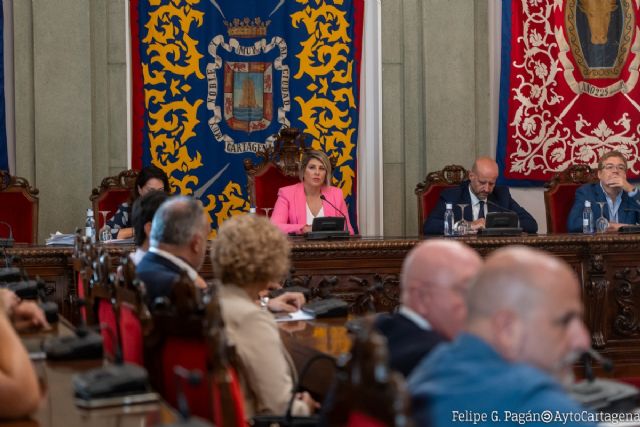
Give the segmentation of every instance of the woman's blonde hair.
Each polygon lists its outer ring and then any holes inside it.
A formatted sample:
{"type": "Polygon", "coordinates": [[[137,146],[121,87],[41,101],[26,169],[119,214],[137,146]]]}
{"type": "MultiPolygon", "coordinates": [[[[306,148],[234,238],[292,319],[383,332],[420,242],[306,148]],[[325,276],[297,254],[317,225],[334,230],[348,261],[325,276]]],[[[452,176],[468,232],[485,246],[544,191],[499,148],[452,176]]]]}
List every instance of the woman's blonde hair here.
{"type": "Polygon", "coordinates": [[[235,216],[223,222],[218,230],[217,237],[212,243],[210,253],[214,276],[224,284],[232,284],[242,287],[259,283],[279,282],[285,276],[289,269],[290,244],[286,236],[266,218],[261,216],[247,214],[235,216]]]}
{"type": "Polygon", "coordinates": [[[326,170],[325,185],[329,186],[331,185],[332,169],[330,161],[328,157],[324,152],[317,150],[309,150],[303,155],[299,171],[299,177],[300,181],[304,181],[304,173],[308,164],[312,160],[310,159],[315,159],[321,162],[326,170]]]}

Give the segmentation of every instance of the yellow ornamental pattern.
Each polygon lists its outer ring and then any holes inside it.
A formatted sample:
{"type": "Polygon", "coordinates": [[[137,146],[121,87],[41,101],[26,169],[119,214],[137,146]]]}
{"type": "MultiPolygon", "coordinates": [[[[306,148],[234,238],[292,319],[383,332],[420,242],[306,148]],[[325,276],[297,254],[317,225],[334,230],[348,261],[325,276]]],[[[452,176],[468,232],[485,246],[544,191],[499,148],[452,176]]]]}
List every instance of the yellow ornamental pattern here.
{"type": "Polygon", "coordinates": [[[346,18],[346,12],[338,7],[344,3],[340,0],[296,0],[299,4],[306,5],[304,9],[291,15],[293,27],[304,29],[309,37],[301,43],[302,50],[296,56],[299,60],[299,71],[294,75],[295,79],[311,78],[312,82],[307,87],[310,94],[306,99],[297,95],[294,99],[300,106],[302,112],[300,120],[305,126],[304,132],[313,136],[312,147],[329,153],[337,157],[336,172],[334,176],[345,197],[352,193],[355,174],[352,166],[347,163],[354,158],[356,143],[353,139],[356,131],[349,116],[356,107],[354,83],[352,77],[353,61],[349,59],[351,39],[348,34],[350,24],[346,18]]]}
{"type": "Polygon", "coordinates": [[[149,113],[148,128],[152,163],[163,169],[170,178],[170,182],[175,191],[184,194],[192,194],[191,186],[198,183],[197,177],[191,176],[189,172],[202,166],[201,156],[198,151],[192,156],[187,148],[187,144],[195,135],[194,128],[198,124],[197,111],[203,100],[190,103],[181,89],[189,76],[194,75],[199,78],[205,78],[199,68],[199,61],[202,57],[197,48],[198,43],[189,36],[190,27],[202,25],[203,13],[192,7],[200,0],[173,0],[169,2],[150,1],[150,6],[158,6],[149,13],[145,27],[147,32],[142,44],[150,58],[150,63],[142,64],[144,84],[145,107],[149,113]],[[176,175],[176,170],[182,173],[176,175]]]}
{"type": "MultiPolygon", "coordinates": [[[[243,196],[241,186],[233,181],[229,181],[221,195],[210,195],[207,197],[208,201],[205,205],[205,212],[207,213],[210,223],[214,222],[220,225],[225,220],[234,215],[241,214],[245,214],[249,209],[249,205],[243,196]]],[[[216,231],[212,230],[209,237],[212,238],[216,236],[216,231]]]]}
{"type": "MultiPolygon", "coordinates": [[[[150,59],[148,63],[142,63],[145,108],[148,112],[149,147],[152,163],[163,169],[169,177],[171,186],[175,192],[185,195],[192,194],[200,181],[192,172],[203,166],[201,153],[188,145],[197,144],[195,128],[200,122],[197,118],[198,109],[204,104],[201,98],[190,103],[186,95],[192,88],[187,82],[187,78],[205,79],[200,67],[200,61],[204,56],[198,52],[198,41],[190,36],[190,30],[202,26],[204,13],[195,8],[201,0],[150,0],[149,4],[154,8],[149,12],[145,26],[146,34],[142,42],[150,59]]],[[[203,204],[211,223],[219,224],[229,216],[248,210],[248,204],[242,194],[241,185],[230,181],[221,195],[209,195],[203,204]]]]}

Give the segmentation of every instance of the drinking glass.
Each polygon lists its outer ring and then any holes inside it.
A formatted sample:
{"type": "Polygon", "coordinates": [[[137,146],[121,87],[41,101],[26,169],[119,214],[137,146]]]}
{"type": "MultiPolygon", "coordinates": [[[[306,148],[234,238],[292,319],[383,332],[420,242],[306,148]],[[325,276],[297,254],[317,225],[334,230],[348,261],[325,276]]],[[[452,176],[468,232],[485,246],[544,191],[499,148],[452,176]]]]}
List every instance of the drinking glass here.
{"type": "Polygon", "coordinates": [[[461,219],[455,224],[456,234],[461,236],[467,234],[470,230],[470,225],[464,218],[464,211],[468,204],[467,204],[461,203],[463,204],[458,204],[456,205],[460,208],[461,214],[461,219]]]}
{"type": "Polygon", "coordinates": [[[111,212],[109,211],[99,211],[102,216],[103,221],[103,225],[99,232],[99,240],[102,242],[106,242],[110,240],[111,240],[112,236],[111,232],[111,228],[107,223],[107,215],[111,212]]]}
{"type": "Polygon", "coordinates": [[[269,217],[269,212],[274,209],[272,208],[261,208],[265,213],[265,215],[268,219],[269,217]]]}
{"type": "Polygon", "coordinates": [[[596,228],[597,232],[602,233],[606,232],[607,228],[608,228],[609,222],[604,216],[604,206],[606,202],[596,202],[600,207],[600,217],[597,219],[596,224],[596,228]]]}

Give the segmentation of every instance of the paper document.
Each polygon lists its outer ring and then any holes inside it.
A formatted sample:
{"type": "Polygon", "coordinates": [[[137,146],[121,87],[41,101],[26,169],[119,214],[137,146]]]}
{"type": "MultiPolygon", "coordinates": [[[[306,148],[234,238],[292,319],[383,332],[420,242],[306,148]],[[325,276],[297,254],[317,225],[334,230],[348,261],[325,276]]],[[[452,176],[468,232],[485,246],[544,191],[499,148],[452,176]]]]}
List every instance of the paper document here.
{"type": "Polygon", "coordinates": [[[297,321],[312,320],[315,318],[313,315],[308,313],[301,310],[290,313],[276,313],[275,316],[276,321],[279,322],[297,321]]]}
{"type": "Polygon", "coordinates": [[[51,234],[49,239],[46,239],[46,246],[73,246],[75,242],[75,234],[64,234],[58,231],[57,230],[55,234],[51,234]]]}

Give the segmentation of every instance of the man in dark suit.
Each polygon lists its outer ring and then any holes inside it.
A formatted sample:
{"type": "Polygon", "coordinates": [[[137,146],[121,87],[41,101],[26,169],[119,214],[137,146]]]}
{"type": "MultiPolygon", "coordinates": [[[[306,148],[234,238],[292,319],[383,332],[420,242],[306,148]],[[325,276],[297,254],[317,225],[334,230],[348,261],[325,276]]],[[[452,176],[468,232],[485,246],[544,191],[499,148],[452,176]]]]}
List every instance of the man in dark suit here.
{"type": "Polygon", "coordinates": [[[425,221],[423,229],[425,235],[443,235],[444,223],[445,203],[453,204],[454,217],[456,221],[460,220],[460,211],[456,204],[468,204],[463,213],[465,220],[470,221],[472,230],[477,230],[485,227],[485,217],[487,212],[506,212],[513,211],[518,215],[520,226],[526,233],[537,233],[538,225],[534,218],[511,197],[508,187],[504,186],[495,186],[499,171],[497,163],[493,159],[486,157],[476,159],[469,174],[469,180],[462,183],[457,187],[443,190],[438,203],[425,221]]]}
{"type": "Polygon", "coordinates": [[[479,270],[482,263],[480,256],[472,249],[462,243],[450,240],[428,240],[416,246],[405,258],[401,273],[401,305],[397,313],[379,315],[375,320],[375,327],[387,338],[391,368],[400,372],[407,377],[420,360],[437,345],[455,337],[463,327],[466,320],[467,311],[465,297],[471,281],[479,270]]]}
{"type": "Polygon", "coordinates": [[[162,204],[153,217],[150,235],[150,248],[136,268],[138,276],[144,283],[147,293],[148,301],[151,305],[157,298],[170,295],[172,287],[182,272],[186,273],[193,282],[199,281],[198,271],[203,263],[207,248],[210,229],[205,213],[200,202],[193,198],[181,196],[172,198],[162,204]]]}
{"type": "Polygon", "coordinates": [[[625,157],[618,151],[612,151],[603,155],[598,162],[598,174],[599,182],[581,186],[576,192],[576,198],[568,217],[567,228],[569,232],[582,232],[582,215],[585,201],[590,201],[595,220],[601,215],[600,207],[596,202],[606,202],[603,211],[604,216],[610,222],[607,231],[615,232],[622,226],[628,224],[637,224],[640,220],[638,209],[640,209],[640,191],[626,179],[627,165],[625,157]]]}

